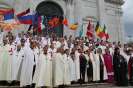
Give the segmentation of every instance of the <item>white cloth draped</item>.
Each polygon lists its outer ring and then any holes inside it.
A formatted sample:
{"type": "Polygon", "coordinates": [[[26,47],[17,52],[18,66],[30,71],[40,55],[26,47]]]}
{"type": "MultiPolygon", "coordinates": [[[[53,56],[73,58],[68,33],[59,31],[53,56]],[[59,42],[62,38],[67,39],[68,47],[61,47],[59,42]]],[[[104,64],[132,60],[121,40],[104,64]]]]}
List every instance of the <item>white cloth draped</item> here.
{"type": "Polygon", "coordinates": [[[54,76],[54,80],[53,83],[55,87],[60,85],[64,85],[62,84],[66,85],[70,84],[70,82],[69,75],[70,77],[69,72],[69,65],[67,59],[67,57],[66,56],[61,54],[62,53],[56,53],[56,55],[54,61],[54,67],[53,65],[54,69],[53,67],[54,71],[54,75],[52,76],[54,76]]]}
{"type": "Polygon", "coordinates": [[[20,77],[17,77],[21,75],[19,74],[20,66],[24,57],[24,53],[22,48],[18,53],[17,49],[13,54],[12,63],[12,67],[11,65],[12,69],[12,80],[18,80],[18,82],[20,77]]]}
{"type": "Polygon", "coordinates": [[[34,53],[32,49],[27,47],[24,51],[24,57],[22,67],[20,81],[20,86],[32,85],[30,84],[32,84],[32,80],[33,68],[34,64],[35,66],[34,57],[34,53]]]}
{"type": "Polygon", "coordinates": [[[43,86],[52,87],[52,64],[51,55],[48,54],[48,55],[41,54],[39,58],[39,61],[36,68],[35,74],[33,79],[33,83],[36,83],[36,87],[42,87],[43,86]]]}
{"type": "Polygon", "coordinates": [[[78,81],[80,78],[80,64],[79,57],[80,55],[77,50],[75,53],[75,59],[74,63],[75,61],[76,73],[76,80],[78,81]]]}
{"type": "Polygon", "coordinates": [[[69,57],[68,61],[69,59],[69,63],[70,75],[70,81],[77,81],[76,78],[76,66],[74,60],[73,61],[71,57],[69,57]]]}
{"type": "MultiPolygon", "coordinates": [[[[96,73],[95,77],[96,75],[96,79],[97,81],[100,80],[100,61],[99,54],[95,54],[94,56],[96,64],[94,65],[96,65],[96,69],[97,69],[95,73],[96,73]]],[[[100,55],[103,63],[104,65],[104,74],[103,72],[104,76],[103,75],[104,78],[102,79],[107,80],[108,79],[107,72],[107,70],[104,62],[103,55],[100,55]]]]}
{"type": "Polygon", "coordinates": [[[11,58],[12,58],[9,53],[10,47],[8,44],[7,45],[0,47],[0,79],[1,81],[5,80],[10,81],[11,79],[11,58]]]}

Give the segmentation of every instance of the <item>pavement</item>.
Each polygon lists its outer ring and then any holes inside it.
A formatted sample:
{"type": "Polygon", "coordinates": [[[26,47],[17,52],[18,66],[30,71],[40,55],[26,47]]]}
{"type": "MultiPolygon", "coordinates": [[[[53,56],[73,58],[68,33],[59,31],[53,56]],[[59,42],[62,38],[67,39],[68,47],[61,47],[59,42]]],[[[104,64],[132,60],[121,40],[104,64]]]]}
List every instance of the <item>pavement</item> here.
{"type": "Polygon", "coordinates": [[[102,83],[93,83],[91,84],[87,84],[79,85],[81,84],[73,85],[72,85],[66,88],[133,88],[133,86],[124,87],[120,87],[113,85],[115,84],[102,83]]]}
{"type": "MultiPolygon", "coordinates": [[[[85,84],[79,85],[81,84],[76,84],[65,87],[66,88],[133,88],[133,86],[123,87],[118,87],[113,84],[103,83],[93,83],[91,84],[85,84]]],[[[18,86],[0,86],[0,88],[21,88],[18,86]]]]}

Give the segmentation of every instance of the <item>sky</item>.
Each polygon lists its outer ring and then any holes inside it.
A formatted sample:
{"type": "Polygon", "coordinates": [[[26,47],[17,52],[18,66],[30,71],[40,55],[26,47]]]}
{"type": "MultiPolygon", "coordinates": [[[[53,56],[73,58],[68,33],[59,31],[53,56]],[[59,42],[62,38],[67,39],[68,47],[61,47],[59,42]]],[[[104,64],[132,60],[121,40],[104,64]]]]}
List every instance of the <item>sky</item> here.
{"type": "Polygon", "coordinates": [[[124,24],[125,28],[126,36],[132,36],[133,38],[133,0],[125,0],[125,4],[123,6],[124,15],[123,20],[124,18],[124,24]]]}

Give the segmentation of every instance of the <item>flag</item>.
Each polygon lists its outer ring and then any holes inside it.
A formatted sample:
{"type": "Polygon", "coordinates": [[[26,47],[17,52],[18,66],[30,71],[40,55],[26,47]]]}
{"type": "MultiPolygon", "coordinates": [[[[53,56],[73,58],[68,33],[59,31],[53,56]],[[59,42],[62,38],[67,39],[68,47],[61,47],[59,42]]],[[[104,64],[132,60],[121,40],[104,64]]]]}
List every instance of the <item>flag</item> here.
{"type": "Polygon", "coordinates": [[[48,23],[51,29],[52,28],[57,27],[60,23],[60,19],[56,17],[53,18],[48,21],[48,23]]]}
{"type": "Polygon", "coordinates": [[[76,30],[78,27],[78,23],[73,23],[75,24],[70,24],[69,27],[71,30],[76,30]]]}
{"type": "Polygon", "coordinates": [[[104,26],[103,30],[104,36],[106,39],[107,41],[109,39],[109,35],[106,28],[106,27],[105,23],[104,26]]]}
{"type": "Polygon", "coordinates": [[[18,14],[17,13],[17,17],[23,16],[29,13],[30,13],[30,8],[28,8],[28,9],[18,14]]]}
{"type": "Polygon", "coordinates": [[[55,17],[52,19],[54,23],[54,27],[58,26],[60,22],[60,19],[56,17],[55,17]]]}
{"type": "Polygon", "coordinates": [[[22,24],[33,24],[34,15],[28,15],[26,16],[22,16],[18,17],[19,22],[22,24]]]}
{"type": "Polygon", "coordinates": [[[21,24],[30,24],[34,25],[38,24],[38,17],[39,17],[37,13],[34,13],[36,14],[23,16],[18,16],[18,19],[21,24]]]}
{"type": "Polygon", "coordinates": [[[107,32],[106,26],[104,24],[103,30],[99,33],[99,37],[102,39],[104,39],[108,40],[109,38],[109,34],[107,32]]]}
{"type": "Polygon", "coordinates": [[[45,29],[44,20],[44,16],[41,16],[41,28],[42,30],[45,29]]]}
{"type": "Polygon", "coordinates": [[[41,33],[42,31],[41,24],[42,20],[41,16],[38,16],[38,32],[41,33]]]}
{"type": "Polygon", "coordinates": [[[62,23],[63,25],[68,26],[68,22],[67,18],[64,18],[63,22],[62,23]]]}
{"type": "Polygon", "coordinates": [[[96,34],[96,36],[99,36],[97,37],[102,38],[103,37],[102,34],[102,29],[99,23],[100,22],[97,22],[95,30],[96,34]]]}
{"type": "Polygon", "coordinates": [[[86,32],[87,37],[92,38],[93,38],[93,27],[90,21],[89,22],[87,29],[87,34],[86,32]]]}
{"type": "Polygon", "coordinates": [[[80,28],[79,35],[79,37],[82,37],[83,35],[83,23],[80,28]]]}
{"type": "Polygon", "coordinates": [[[14,19],[14,10],[12,9],[4,13],[4,20],[7,20],[14,19]]]}
{"type": "Polygon", "coordinates": [[[104,27],[103,29],[101,29],[100,33],[98,35],[102,40],[105,36],[106,38],[105,29],[104,27]]]}
{"type": "Polygon", "coordinates": [[[32,25],[38,25],[38,20],[39,14],[37,12],[33,14],[32,21],[32,25]]]}

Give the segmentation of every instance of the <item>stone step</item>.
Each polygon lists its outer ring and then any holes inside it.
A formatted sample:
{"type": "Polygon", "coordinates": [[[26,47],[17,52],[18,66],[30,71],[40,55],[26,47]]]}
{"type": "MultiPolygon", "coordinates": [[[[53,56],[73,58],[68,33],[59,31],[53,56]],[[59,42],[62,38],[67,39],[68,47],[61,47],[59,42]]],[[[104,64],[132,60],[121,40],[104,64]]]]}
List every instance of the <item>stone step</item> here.
{"type": "MultiPolygon", "coordinates": [[[[91,83],[89,84],[81,84],[83,85],[79,84],[75,84],[65,87],[66,88],[133,88],[133,86],[123,87],[117,87],[113,84],[105,83],[91,83]]],[[[0,86],[0,88],[21,88],[18,86],[0,86]]]]}

